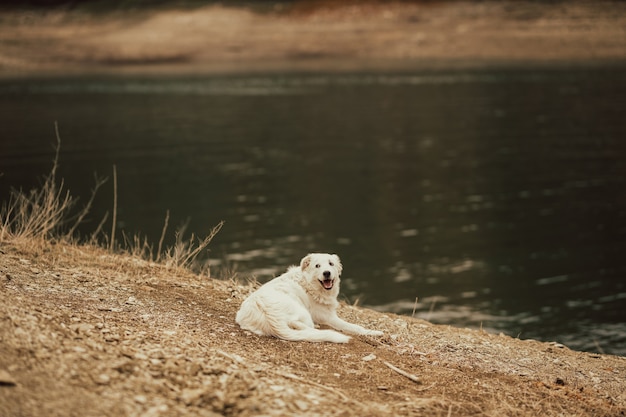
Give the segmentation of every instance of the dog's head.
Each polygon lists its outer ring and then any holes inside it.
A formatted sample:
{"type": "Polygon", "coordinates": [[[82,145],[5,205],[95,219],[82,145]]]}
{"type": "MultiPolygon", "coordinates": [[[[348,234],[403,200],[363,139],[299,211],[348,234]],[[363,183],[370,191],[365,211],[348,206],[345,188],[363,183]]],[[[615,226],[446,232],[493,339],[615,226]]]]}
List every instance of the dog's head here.
{"type": "Polygon", "coordinates": [[[338,285],[340,276],[342,271],[342,265],[338,256],[334,254],[312,253],[306,256],[301,260],[300,267],[303,273],[312,281],[317,280],[322,289],[329,291],[338,285]]]}

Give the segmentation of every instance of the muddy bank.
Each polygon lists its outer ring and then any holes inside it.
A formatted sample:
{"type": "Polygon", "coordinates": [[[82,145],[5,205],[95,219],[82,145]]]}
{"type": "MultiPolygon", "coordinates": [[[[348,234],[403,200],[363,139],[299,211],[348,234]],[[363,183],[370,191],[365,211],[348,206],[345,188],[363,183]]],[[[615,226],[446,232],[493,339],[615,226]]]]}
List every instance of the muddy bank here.
{"type": "Polygon", "coordinates": [[[197,73],[273,71],[393,70],[421,68],[498,65],[553,65],[610,64],[626,62],[626,4],[622,2],[462,2],[349,3],[340,7],[336,2],[297,2],[259,8],[210,4],[195,8],[121,9],[95,12],[85,7],[23,10],[8,9],[0,10],[0,74],[7,76],[38,74],[157,72],[197,73]]]}
{"type": "Polygon", "coordinates": [[[386,333],[383,338],[355,338],[345,345],[284,342],[273,338],[258,337],[240,329],[233,320],[239,304],[252,288],[229,279],[219,280],[93,247],[35,241],[4,240],[0,248],[0,416],[38,416],[335,415],[340,416],[393,415],[445,416],[473,415],[546,416],[569,415],[617,416],[626,414],[626,358],[572,351],[563,345],[524,340],[478,331],[433,325],[424,321],[343,305],[338,312],[343,318],[386,333]]]}

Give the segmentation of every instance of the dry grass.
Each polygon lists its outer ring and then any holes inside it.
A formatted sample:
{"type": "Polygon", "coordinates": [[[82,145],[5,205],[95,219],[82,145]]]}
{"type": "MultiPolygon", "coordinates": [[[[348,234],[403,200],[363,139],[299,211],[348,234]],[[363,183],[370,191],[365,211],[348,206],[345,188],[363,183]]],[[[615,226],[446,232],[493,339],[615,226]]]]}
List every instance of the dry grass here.
{"type": "Polygon", "coordinates": [[[165,250],[163,258],[165,265],[170,267],[191,268],[196,264],[197,256],[207,248],[214,237],[225,223],[222,221],[212,229],[206,237],[202,238],[197,237],[192,233],[189,238],[183,238],[187,227],[187,223],[180,227],[175,233],[175,244],[165,250]]]}
{"type": "Polygon", "coordinates": [[[94,190],[86,205],[76,213],[74,212],[78,199],[72,197],[69,191],[65,190],[63,180],[57,182],[57,175],[60,146],[61,142],[57,124],[55,128],[57,143],[51,172],[44,179],[42,186],[27,192],[12,188],[8,202],[3,202],[0,212],[0,242],[6,238],[19,239],[34,239],[38,240],[53,239],[70,239],[75,233],[78,226],[83,220],[91,208],[97,190],[104,184],[105,180],[97,178],[94,190]]]}
{"type": "MultiPolygon", "coordinates": [[[[69,190],[65,188],[63,179],[57,179],[61,141],[58,126],[55,122],[56,143],[52,169],[44,179],[42,185],[27,192],[20,189],[12,189],[8,201],[4,202],[0,209],[0,242],[8,240],[21,240],[42,242],[49,240],[81,243],[77,233],[77,229],[91,209],[95,197],[99,189],[106,183],[107,179],[95,176],[95,184],[90,197],[82,208],[78,208],[78,198],[72,196],[69,190]]],[[[110,236],[104,233],[103,228],[108,218],[108,212],[88,240],[91,245],[100,242],[112,252],[118,249],[142,259],[164,263],[169,268],[186,268],[210,275],[207,264],[199,261],[199,256],[206,251],[213,238],[223,226],[223,221],[212,228],[207,236],[201,238],[192,233],[188,239],[185,235],[187,224],[182,225],[174,232],[175,240],[173,245],[163,248],[163,242],[165,238],[169,221],[169,210],[167,213],[163,230],[156,252],[152,243],[138,233],[130,237],[123,232],[123,239],[120,243],[115,239],[117,206],[117,178],[115,165],[113,171],[114,202],[110,236]]]]}

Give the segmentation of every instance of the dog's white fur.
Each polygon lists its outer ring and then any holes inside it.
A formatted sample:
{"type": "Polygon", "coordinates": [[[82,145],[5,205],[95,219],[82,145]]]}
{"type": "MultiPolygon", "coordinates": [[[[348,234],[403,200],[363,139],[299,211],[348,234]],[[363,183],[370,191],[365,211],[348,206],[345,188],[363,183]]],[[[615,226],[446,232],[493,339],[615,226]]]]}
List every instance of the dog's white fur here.
{"type": "Polygon", "coordinates": [[[369,330],[359,325],[346,322],[337,316],[339,286],[342,265],[337,255],[313,253],[302,258],[299,266],[292,266],[283,274],[266,283],[244,300],[236,317],[237,323],[244,329],[259,335],[274,336],[285,340],[298,341],[347,343],[351,337],[330,329],[316,329],[315,324],[326,325],[351,334],[379,336],[383,335],[381,331],[369,330]]]}

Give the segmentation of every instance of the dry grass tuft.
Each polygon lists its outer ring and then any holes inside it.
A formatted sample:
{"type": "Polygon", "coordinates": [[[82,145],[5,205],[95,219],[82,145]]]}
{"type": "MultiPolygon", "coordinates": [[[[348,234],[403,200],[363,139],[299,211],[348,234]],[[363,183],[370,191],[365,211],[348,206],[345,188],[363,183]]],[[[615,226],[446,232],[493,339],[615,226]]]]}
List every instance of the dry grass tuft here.
{"type": "Polygon", "coordinates": [[[174,245],[165,250],[163,258],[166,266],[173,267],[191,268],[196,265],[197,256],[207,248],[214,237],[221,229],[224,223],[222,220],[218,225],[214,226],[206,237],[202,238],[197,237],[192,233],[188,239],[183,238],[188,225],[187,223],[181,226],[175,233],[176,240],[174,245]]]}
{"type": "Polygon", "coordinates": [[[45,177],[42,186],[26,192],[16,189],[12,189],[8,201],[3,204],[0,210],[0,241],[8,238],[44,240],[49,239],[71,239],[74,235],[78,226],[83,220],[91,208],[96,192],[107,180],[96,177],[96,182],[92,195],[85,206],[76,213],[73,213],[79,199],[71,196],[70,192],[64,188],[63,180],[57,182],[57,175],[60,147],[61,143],[58,126],[55,122],[55,130],[57,142],[55,149],[55,156],[51,172],[45,177]]]}
{"type": "MultiPolygon", "coordinates": [[[[99,189],[106,183],[107,179],[95,176],[95,185],[90,197],[85,206],[77,210],[78,198],[72,196],[69,190],[65,189],[64,181],[57,178],[61,140],[57,123],[55,123],[56,145],[51,172],[45,177],[42,185],[27,192],[20,189],[12,189],[8,201],[3,203],[0,209],[0,242],[8,240],[39,241],[66,241],[70,243],[78,243],[77,229],[91,209],[95,197],[99,189]]],[[[161,263],[170,268],[184,268],[209,275],[208,264],[199,262],[199,255],[206,251],[213,238],[223,226],[223,221],[211,229],[206,237],[201,238],[192,233],[189,238],[184,238],[188,223],[184,224],[175,231],[175,244],[162,249],[169,221],[169,210],[167,213],[162,233],[155,253],[153,244],[140,234],[129,236],[122,231],[122,243],[118,242],[115,237],[117,202],[117,180],[116,171],[114,166],[114,205],[110,236],[103,232],[108,217],[107,213],[89,239],[87,243],[105,246],[111,253],[120,250],[138,258],[161,263]]]]}

